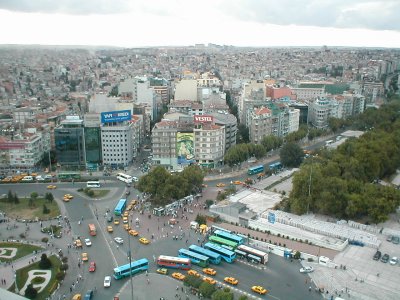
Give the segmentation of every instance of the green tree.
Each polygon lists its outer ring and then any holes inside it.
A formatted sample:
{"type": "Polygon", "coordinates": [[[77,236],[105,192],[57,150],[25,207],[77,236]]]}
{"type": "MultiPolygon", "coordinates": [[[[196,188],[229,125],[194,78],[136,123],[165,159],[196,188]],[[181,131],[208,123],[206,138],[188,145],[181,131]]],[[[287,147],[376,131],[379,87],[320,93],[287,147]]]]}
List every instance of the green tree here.
{"type": "Polygon", "coordinates": [[[234,295],[228,288],[228,291],[225,291],[225,289],[223,290],[218,290],[213,293],[211,299],[214,300],[232,300],[234,299],[234,295]]]}
{"type": "Polygon", "coordinates": [[[299,145],[295,143],[286,143],[282,148],[280,152],[280,156],[281,162],[284,166],[291,167],[299,167],[303,159],[304,155],[303,151],[299,145]]]}
{"type": "Polygon", "coordinates": [[[206,224],[207,224],[206,216],[199,214],[198,213],[195,219],[195,220],[199,225],[206,224]]]}
{"type": "Polygon", "coordinates": [[[264,136],[262,140],[261,141],[261,145],[263,145],[267,152],[271,151],[271,150],[279,148],[283,143],[283,139],[279,137],[272,135],[268,135],[270,136],[264,136]]]}
{"type": "Polygon", "coordinates": [[[20,202],[19,198],[17,194],[14,194],[14,204],[19,204],[20,202]]]}
{"type": "Polygon", "coordinates": [[[45,198],[48,202],[52,203],[52,202],[54,199],[54,197],[52,193],[50,192],[45,194],[45,198]]]}
{"type": "Polygon", "coordinates": [[[238,144],[243,143],[248,143],[250,141],[249,136],[249,131],[248,127],[247,127],[243,124],[239,124],[238,127],[237,138],[237,142],[238,144]]]}
{"type": "Polygon", "coordinates": [[[34,287],[33,289],[33,284],[29,284],[26,289],[25,292],[25,297],[27,297],[29,299],[35,299],[37,295],[37,291],[34,287]]]}
{"type": "Polygon", "coordinates": [[[15,202],[14,201],[14,195],[11,190],[9,190],[7,196],[7,201],[11,203],[15,202]]]}
{"type": "Polygon", "coordinates": [[[212,285],[207,282],[202,282],[199,288],[199,292],[206,298],[210,298],[213,293],[214,293],[216,289],[214,285],[212,285]]]}
{"type": "Polygon", "coordinates": [[[47,207],[44,203],[43,205],[43,214],[49,214],[50,213],[50,209],[48,208],[47,207]]]}
{"type": "Polygon", "coordinates": [[[45,253],[44,252],[41,256],[40,262],[39,263],[39,267],[42,269],[47,269],[51,268],[52,264],[51,262],[45,253]]]}

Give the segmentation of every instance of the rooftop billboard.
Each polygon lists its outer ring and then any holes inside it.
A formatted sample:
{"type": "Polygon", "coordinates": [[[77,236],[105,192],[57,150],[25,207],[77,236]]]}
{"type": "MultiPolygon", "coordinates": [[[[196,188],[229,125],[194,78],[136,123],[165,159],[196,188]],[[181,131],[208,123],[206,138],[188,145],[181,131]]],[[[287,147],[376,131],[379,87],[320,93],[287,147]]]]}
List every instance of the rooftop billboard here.
{"type": "Polygon", "coordinates": [[[101,123],[121,122],[124,121],[131,120],[131,111],[129,110],[122,110],[120,111],[102,112],[101,115],[101,123]]]}

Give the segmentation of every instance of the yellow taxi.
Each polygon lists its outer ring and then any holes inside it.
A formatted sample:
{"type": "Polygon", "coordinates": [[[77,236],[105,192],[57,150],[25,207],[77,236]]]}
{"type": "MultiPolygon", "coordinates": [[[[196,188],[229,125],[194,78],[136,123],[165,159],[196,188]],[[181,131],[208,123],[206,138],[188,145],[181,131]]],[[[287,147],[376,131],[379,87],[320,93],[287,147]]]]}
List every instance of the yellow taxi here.
{"type": "Polygon", "coordinates": [[[241,181],[237,180],[232,182],[234,183],[232,184],[236,185],[240,185],[243,183],[241,181]]]}
{"type": "Polygon", "coordinates": [[[216,284],[216,280],[212,279],[214,278],[209,277],[205,277],[204,276],[203,281],[208,283],[212,285],[216,284]]]}
{"type": "Polygon", "coordinates": [[[129,225],[130,224],[124,224],[123,226],[125,230],[129,231],[131,228],[129,225]]]}
{"type": "Polygon", "coordinates": [[[139,242],[146,245],[150,243],[151,242],[147,239],[143,237],[139,239],[139,242]]]}
{"type": "Polygon", "coordinates": [[[133,199],[130,204],[130,205],[135,206],[137,204],[137,200],[133,199]]]}
{"type": "Polygon", "coordinates": [[[188,270],[187,274],[188,272],[188,276],[189,275],[197,277],[200,277],[200,275],[197,271],[193,270],[188,270]]]}
{"type": "Polygon", "coordinates": [[[130,229],[128,232],[129,234],[133,236],[137,236],[139,234],[136,230],[130,229]]]}
{"type": "Polygon", "coordinates": [[[122,219],[124,224],[127,224],[128,222],[128,217],[124,216],[123,215],[123,219],[122,219]]]}
{"type": "Polygon", "coordinates": [[[204,268],[203,271],[205,274],[212,275],[212,276],[216,275],[217,272],[215,272],[217,271],[211,268],[204,268]]]}
{"type": "Polygon", "coordinates": [[[78,248],[82,248],[82,241],[80,239],[76,239],[78,240],[75,240],[74,245],[78,248]]]}
{"type": "Polygon", "coordinates": [[[112,233],[113,231],[113,227],[111,226],[107,226],[107,232],[112,233]]]}
{"type": "Polygon", "coordinates": [[[127,211],[126,210],[123,214],[123,217],[128,217],[129,216],[129,212],[127,211]]]}
{"type": "Polygon", "coordinates": [[[65,197],[63,197],[63,201],[65,202],[69,202],[71,200],[69,198],[65,197]]]}
{"type": "Polygon", "coordinates": [[[132,204],[129,204],[127,207],[127,211],[133,210],[131,209],[133,208],[132,204]]]}
{"type": "Polygon", "coordinates": [[[88,261],[88,254],[85,252],[83,252],[81,256],[82,256],[82,261],[84,262],[88,261]]]}
{"type": "Polygon", "coordinates": [[[71,200],[75,197],[74,196],[70,194],[66,194],[65,193],[64,198],[67,198],[71,200]]]}
{"type": "Polygon", "coordinates": [[[75,294],[72,298],[72,300],[81,300],[82,298],[81,294],[75,294]]]}
{"type": "Polygon", "coordinates": [[[224,281],[233,285],[237,285],[239,281],[233,277],[226,277],[225,276],[224,281]]]}
{"type": "Polygon", "coordinates": [[[120,223],[119,219],[114,219],[114,223],[115,225],[119,225],[120,223]]]}
{"type": "Polygon", "coordinates": [[[252,286],[252,291],[261,295],[263,295],[267,293],[268,291],[264,288],[261,286],[252,286]]]}
{"type": "Polygon", "coordinates": [[[47,189],[55,189],[58,187],[54,185],[49,185],[48,184],[47,189]]]}
{"type": "Polygon", "coordinates": [[[165,275],[168,274],[168,269],[164,268],[160,268],[156,270],[157,273],[165,275]]]}
{"type": "Polygon", "coordinates": [[[217,182],[216,187],[224,187],[227,185],[224,183],[218,183],[217,182]]]}
{"type": "Polygon", "coordinates": [[[186,276],[178,272],[173,272],[171,276],[176,279],[183,281],[186,277],[186,276]]]}

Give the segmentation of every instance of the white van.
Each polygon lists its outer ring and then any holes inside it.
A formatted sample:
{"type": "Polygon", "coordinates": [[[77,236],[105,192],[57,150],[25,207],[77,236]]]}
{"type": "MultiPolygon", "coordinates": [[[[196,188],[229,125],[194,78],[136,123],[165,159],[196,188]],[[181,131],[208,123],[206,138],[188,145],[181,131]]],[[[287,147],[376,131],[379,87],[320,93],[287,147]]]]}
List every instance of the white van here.
{"type": "Polygon", "coordinates": [[[31,176],[24,176],[21,181],[33,181],[34,178],[31,176]]]}

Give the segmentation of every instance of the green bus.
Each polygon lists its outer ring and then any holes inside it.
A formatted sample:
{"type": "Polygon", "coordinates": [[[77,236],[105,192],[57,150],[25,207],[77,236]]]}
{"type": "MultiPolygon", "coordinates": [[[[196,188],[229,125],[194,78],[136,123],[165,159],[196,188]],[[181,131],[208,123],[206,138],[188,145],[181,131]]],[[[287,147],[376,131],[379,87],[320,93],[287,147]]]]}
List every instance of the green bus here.
{"type": "Polygon", "coordinates": [[[227,246],[235,250],[238,245],[238,243],[222,238],[214,235],[212,236],[210,236],[209,239],[210,242],[221,246],[227,246]]]}
{"type": "Polygon", "coordinates": [[[57,177],[59,178],[57,179],[64,180],[81,179],[81,174],[78,172],[67,172],[63,173],[58,173],[57,177]]]}

